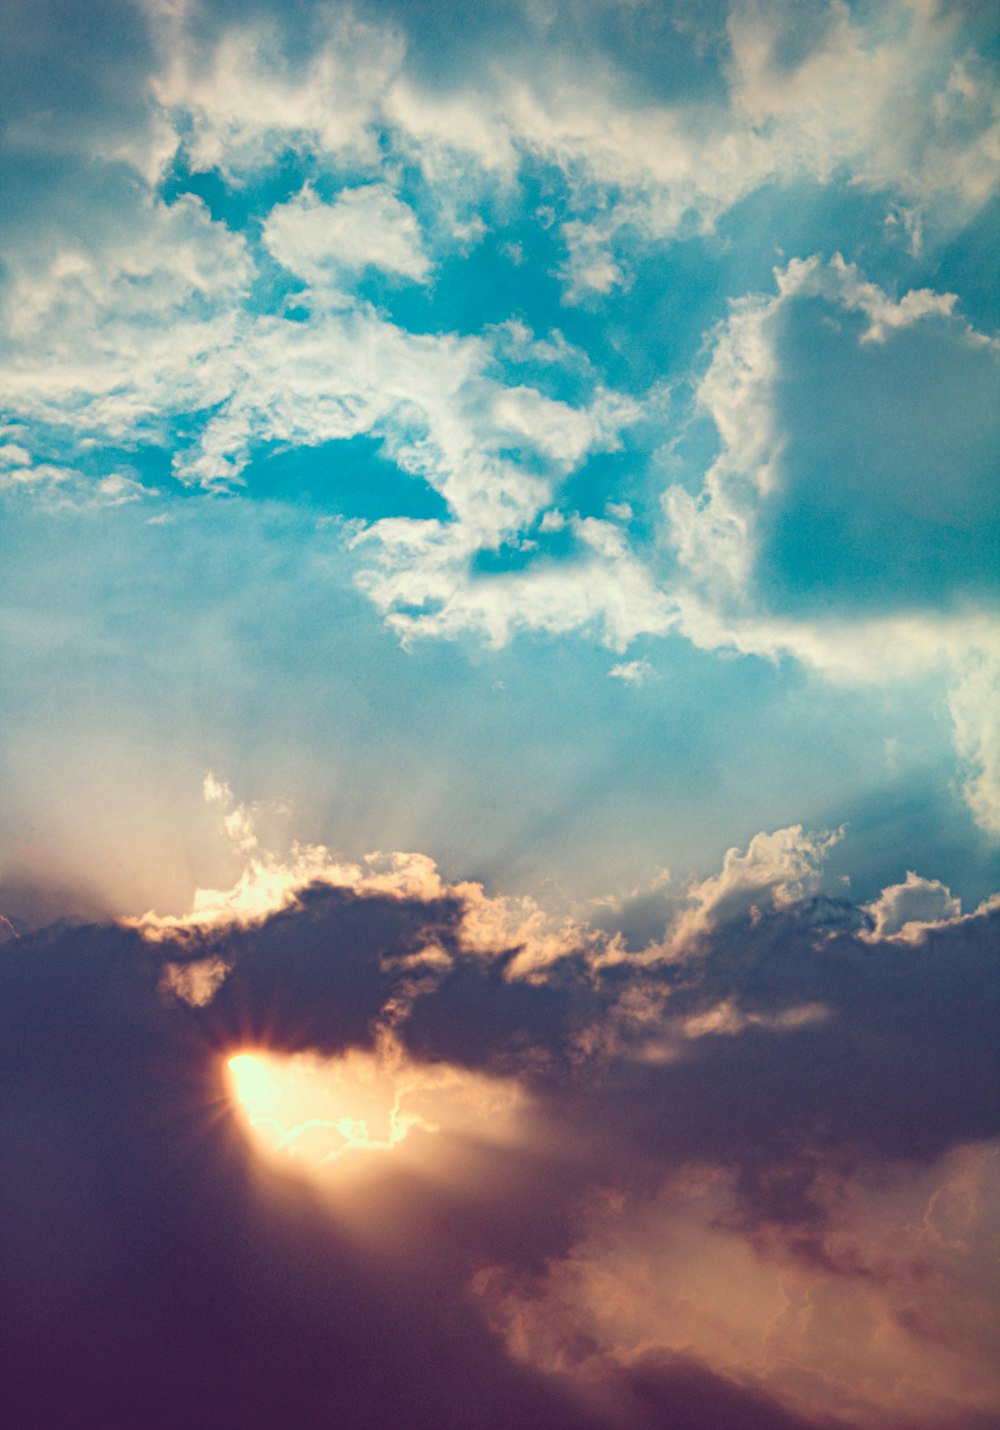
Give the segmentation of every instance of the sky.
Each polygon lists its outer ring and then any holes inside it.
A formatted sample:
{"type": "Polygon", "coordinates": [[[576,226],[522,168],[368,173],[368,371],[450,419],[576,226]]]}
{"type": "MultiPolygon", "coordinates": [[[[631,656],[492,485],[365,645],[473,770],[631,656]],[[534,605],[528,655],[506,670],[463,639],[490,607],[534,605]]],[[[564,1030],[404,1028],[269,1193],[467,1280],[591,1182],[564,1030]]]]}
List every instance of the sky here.
{"type": "Polygon", "coordinates": [[[0,64],[0,963],[4,1114],[1,1279],[17,1328],[0,1355],[20,1427],[430,1427],[434,1430],[994,1430],[1000,1423],[997,1233],[1000,1109],[996,1043],[1000,909],[1000,445],[998,12],[979,0],[374,0],[353,5],[286,0],[14,0],[0,64]]]}

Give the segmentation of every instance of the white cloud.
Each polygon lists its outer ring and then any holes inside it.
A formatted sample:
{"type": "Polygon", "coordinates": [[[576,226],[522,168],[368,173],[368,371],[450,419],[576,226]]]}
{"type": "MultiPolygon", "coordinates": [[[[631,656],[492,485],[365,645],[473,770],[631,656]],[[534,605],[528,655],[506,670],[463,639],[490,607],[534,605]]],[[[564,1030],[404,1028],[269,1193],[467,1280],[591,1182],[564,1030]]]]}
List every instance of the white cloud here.
{"type": "Polygon", "coordinates": [[[632,76],[607,55],[583,48],[563,49],[550,37],[540,46],[497,47],[488,65],[430,89],[407,62],[405,40],[390,26],[362,22],[343,6],[324,6],[312,17],[305,54],[298,59],[276,24],[250,21],[195,39],[187,5],[154,8],[162,64],[152,90],[161,112],[148,140],[162,164],[171,150],[163,132],[171,127],[196,168],[217,168],[232,181],[269,164],[289,147],[376,171],[381,161],[375,131],[389,135],[392,154],[414,162],[456,224],[475,220],[469,203],[489,186],[511,187],[526,153],[562,168],[574,200],[562,229],[568,299],[603,293],[629,279],[613,245],[622,228],[653,241],[712,226],[721,214],[762,185],[806,176],[825,183],[842,172],[907,209],[914,232],[927,208],[939,225],[962,221],[996,190],[1000,132],[1000,100],[986,64],[965,49],[957,20],[933,6],[898,0],[863,18],[839,0],[819,7],[816,37],[792,63],[784,53],[792,27],[784,8],[739,0],[728,17],[728,93],[655,102],[639,97],[632,76]]]}
{"type": "Polygon", "coordinates": [[[873,932],[876,938],[902,937],[909,938],[908,929],[952,921],[961,914],[961,904],[944,884],[937,880],[926,880],[909,871],[903,884],[892,885],[883,890],[878,899],[863,907],[875,922],[873,932]]]}
{"type": "MultiPolygon", "coordinates": [[[[870,326],[860,337],[861,342],[884,343],[891,332],[907,327],[926,317],[950,317],[958,298],[954,293],[937,293],[927,288],[911,290],[896,302],[875,284],[863,279],[856,265],[847,263],[838,252],[825,268],[816,258],[791,260],[784,270],[775,270],[779,298],[820,296],[831,298],[848,311],[861,311],[870,321],[870,326]]],[[[977,336],[967,329],[964,335],[967,341],[977,341],[977,336]]]]}
{"type": "Polygon", "coordinates": [[[804,833],[800,824],[768,833],[756,833],[743,854],[735,846],[726,852],[721,873],[693,885],[688,892],[687,907],[680,912],[667,936],[662,954],[672,957],[695,953],[708,935],[727,922],[741,920],[769,908],[780,909],[791,906],[816,885],[820,865],[828,849],[841,837],[841,832],[812,835],[804,833]]]}
{"type": "MultiPolygon", "coordinates": [[[[252,270],[244,239],[211,220],[207,207],[197,198],[184,194],[169,205],[149,194],[138,192],[113,229],[76,238],[44,233],[33,244],[7,256],[11,272],[3,291],[3,321],[15,354],[22,350],[30,372],[32,359],[44,357],[62,367],[74,356],[69,345],[109,320],[116,325],[98,351],[110,355],[126,324],[143,330],[146,339],[158,337],[163,327],[171,329],[194,314],[227,309],[245,294],[252,270]]],[[[103,374],[99,372],[93,385],[96,390],[103,374]]]]}
{"type": "Polygon", "coordinates": [[[392,627],[408,640],[418,636],[453,637],[466,630],[478,633],[495,645],[505,644],[517,630],[537,629],[558,632],[583,629],[597,634],[612,649],[623,650],[641,633],[665,634],[676,620],[672,603],[631,550],[619,527],[593,518],[574,518],[568,523],[580,547],[578,557],[554,562],[539,560],[520,570],[476,577],[469,571],[469,557],[474,553],[461,526],[445,527],[433,522],[382,521],[373,525],[359,540],[377,538],[381,545],[380,565],[362,576],[362,585],[392,627]]]}
{"type": "Polygon", "coordinates": [[[420,282],[428,278],[430,267],[414,213],[383,184],[369,184],[341,191],[332,203],[324,203],[308,185],[294,199],[271,209],[263,228],[263,241],[271,253],[284,266],[314,285],[335,284],[341,271],[355,272],[369,266],[420,282]]]}
{"type": "Polygon", "coordinates": [[[324,6],[314,18],[314,47],[301,60],[292,60],[275,24],[248,24],[225,29],[210,49],[185,24],[187,5],[156,10],[163,67],[153,84],[154,97],[172,119],[195,170],[216,168],[233,180],[271,163],[284,151],[293,146],[375,165],[379,153],[372,129],[381,99],[402,63],[404,44],[395,31],[357,21],[346,7],[324,6]]]}
{"type": "Polygon", "coordinates": [[[888,940],[904,943],[920,943],[930,931],[984,916],[1000,906],[1000,895],[991,896],[969,914],[962,915],[961,903],[941,881],[924,879],[909,870],[903,883],[886,887],[876,900],[862,906],[862,911],[871,918],[873,925],[871,932],[860,936],[874,942],[888,940]]]}
{"type": "Polygon", "coordinates": [[[990,646],[974,646],[964,651],[956,651],[956,680],[950,692],[949,707],[955,731],[956,748],[967,770],[963,793],[981,828],[1000,835],[1000,720],[996,717],[1000,707],[1000,640],[994,639],[990,646]]]}
{"type": "Polygon", "coordinates": [[[50,462],[33,460],[30,453],[18,448],[17,460],[4,467],[2,449],[0,449],[0,492],[29,494],[33,505],[53,513],[82,512],[99,508],[115,508],[159,495],[155,488],[145,486],[127,471],[114,470],[98,477],[85,474],[78,469],[50,462]]]}
{"type": "Polygon", "coordinates": [[[975,210],[997,179],[985,175],[998,144],[1000,109],[990,78],[964,52],[956,16],[933,4],[896,2],[862,18],[841,0],[833,0],[819,10],[820,38],[795,64],[778,58],[789,33],[789,17],[781,7],[747,0],[734,5],[727,24],[732,54],[731,84],[734,111],[758,132],[770,132],[786,163],[797,162],[823,180],[833,174],[838,164],[849,162],[857,180],[868,187],[894,190],[923,204],[939,201],[975,210]]]}
{"type": "Polygon", "coordinates": [[[31,454],[27,449],[15,442],[8,442],[0,445],[0,468],[8,470],[31,465],[31,454]]]}
{"type": "Polygon", "coordinates": [[[7,342],[0,364],[0,395],[7,409],[27,422],[68,429],[77,436],[129,443],[170,413],[194,411],[221,400],[232,385],[232,374],[220,357],[233,342],[238,310],[251,280],[252,264],[244,240],[213,221],[201,201],[187,196],[170,205],[140,193],[114,229],[85,238],[43,237],[30,249],[8,256],[9,277],[1,299],[7,342]]]}
{"type": "Polygon", "coordinates": [[[520,161],[514,128],[496,103],[492,76],[477,76],[479,84],[450,93],[445,90],[430,91],[401,74],[388,89],[385,96],[385,116],[398,132],[404,146],[420,165],[427,179],[437,187],[446,189],[479,188],[486,177],[509,185],[513,180],[520,161]]]}
{"type": "Polygon", "coordinates": [[[704,1011],[685,1018],[681,1025],[683,1036],[688,1039],[716,1036],[734,1036],[749,1028],[759,1028],[778,1033],[790,1032],[826,1021],[832,1014],[824,1004],[814,1003],[794,1005],[777,1013],[753,1013],[741,1009],[734,999],[726,999],[704,1011]]]}
{"type": "Polygon", "coordinates": [[[549,494],[551,482],[580,462],[591,449],[615,446],[619,429],[640,411],[635,403],[598,390],[589,406],[573,407],[525,386],[507,386],[494,374],[491,346],[482,338],[412,334],[360,306],[345,312],[318,311],[305,323],[265,317],[245,327],[237,347],[219,357],[232,373],[231,393],[201,434],[196,446],[178,458],[177,469],[182,478],[210,486],[238,478],[254,442],[272,441],[314,446],[367,431],[382,439],[387,455],[405,471],[426,481],[445,498],[471,550],[530,526],[549,494]]]}
{"type": "Polygon", "coordinates": [[[614,665],[609,672],[610,677],[619,679],[628,684],[641,685],[654,674],[654,668],[647,660],[632,660],[614,665]]]}

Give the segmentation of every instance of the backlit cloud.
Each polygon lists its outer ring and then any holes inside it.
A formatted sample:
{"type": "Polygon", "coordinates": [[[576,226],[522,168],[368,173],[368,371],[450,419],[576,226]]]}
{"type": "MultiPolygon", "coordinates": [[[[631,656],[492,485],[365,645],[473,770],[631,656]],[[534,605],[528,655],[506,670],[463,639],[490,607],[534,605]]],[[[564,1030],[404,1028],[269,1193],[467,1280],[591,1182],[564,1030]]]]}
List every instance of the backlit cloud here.
{"type": "MultiPolygon", "coordinates": [[[[735,1424],[764,1397],[773,1424],[940,1427],[995,1414],[999,1396],[990,1353],[991,1300],[987,1256],[999,1129],[989,1067],[995,1056],[994,912],[925,921],[921,949],[885,930],[865,933],[863,911],[808,895],[817,847],[788,830],[727,859],[722,875],[701,892],[701,960],[653,966],[641,955],[600,964],[584,932],[557,962],[514,978],[518,947],[484,957],[481,890],[313,884],[267,916],[218,925],[210,957],[179,927],[150,944],[143,928],[60,928],[6,945],[4,1009],[18,1088],[54,1116],[62,1098],[92,1119],[85,1147],[63,1135],[43,1158],[37,1117],[18,1123],[3,1215],[16,1220],[31,1198],[45,1239],[19,1238],[6,1277],[34,1305],[39,1270],[59,1266],[102,1290],[113,1273],[122,1282],[86,1335],[86,1395],[105,1396],[126,1322],[147,1331],[159,1315],[147,1256],[186,1267],[177,1325],[195,1329],[204,1295],[262,1312],[297,1284],[309,1344],[335,1352],[345,1338],[408,1337],[451,1364],[478,1341],[482,1384],[496,1384],[498,1426],[519,1394],[529,1415],[568,1424],[643,1425],[643,1378],[652,1375],[664,1418],[687,1403],[679,1362],[698,1368],[705,1397],[730,1395],[735,1424]],[[113,1205],[116,1225],[146,1225],[144,1261],[85,1272],[113,1205]],[[34,1036],[57,1012],[78,1030],[74,1041],[38,1060],[34,1036]],[[205,1251],[193,1261],[178,1250],[199,1224],[205,1251]],[[71,1200],[58,1212],[47,1179],[57,1175],[71,1200]],[[281,1251],[264,1265],[246,1250],[272,1241],[281,1251]],[[231,1257],[231,1277],[220,1291],[215,1257],[231,1257]],[[238,1168],[253,1156],[253,1194],[238,1168]]],[[[418,1415],[423,1388],[402,1370],[360,1392],[350,1380],[325,1387],[321,1411],[285,1361],[279,1321],[257,1341],[298,1424],[361,1402],[374,1421],[395,1403],[418,1415]]],[[[243,1340],[228,1313],[217,1326],[212,1361],[199,1358],[201,1393],[256,1425],[255,1393],[224,1369],[243,1340]]],[[[138,1406],[165,1369],[156,1339],[124,1383],[138,1406]]],[[[449,1391],[439,1405],[441,1424],[468,1423],[460,1391],[449,1391]]],[[[45,1308],[54,1335],[66,1327],[75,1302],[58,1298],[45,1308]]],[[[910,878],[914,899],[942,886],[910,878]]],[[[10,1364],[18,1405],[29,1382],[10,1364]]],[[[900,905],[902,890],[888,889],[881,907],[900,905]]]]}

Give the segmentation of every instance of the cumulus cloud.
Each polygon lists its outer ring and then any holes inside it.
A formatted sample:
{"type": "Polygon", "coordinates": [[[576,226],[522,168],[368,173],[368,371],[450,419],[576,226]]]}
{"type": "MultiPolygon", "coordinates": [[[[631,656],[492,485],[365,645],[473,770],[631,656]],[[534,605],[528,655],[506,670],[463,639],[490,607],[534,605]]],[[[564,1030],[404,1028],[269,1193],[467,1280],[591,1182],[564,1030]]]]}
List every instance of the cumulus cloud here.
{"type": "MultiPolygon", "coordinates": [[[[362,863],[336,862],[324,846],[293,843],[287,858],[263,848],[256,833],[254,810],[236,802],[230,787],[208,771],[203,786],[205,801],[222,806],[224,832],[245,863],[236,883],[229,889],[196,888],[190,912],[180,915],[160,915],[151,910],[141,916],[123,920],[123,926],[136,928],[148,942],[196,942],[240,928],[257,927],[278,912],[300,906],[303,892],[321,885],[357,894],[376,893],[392,898],[437,897],[445,891],[432,860],[421,854],[369,854],[362,863]]],[[[197,967],[197,975],[187,973],[179,966],[169,965],[168,985],[190,1002],[207,1001],[227,970],[217,958],[197,967]],[[208,998],[199,996],[207,988],[208,998]]]]}
{"type": "MultiPolygon", "coordinates": [[[[266,849],[257,834],[257,810],[236,801],[230,786],[210,772],[204,778],[204,800],[219,807],[223,833],[244,866],[229,889],[196,888],[190,912],[177,915],[145,914],[120,920],[152,946],[189,948],[192,962],[166,965],[163,987],[194,1005],[209,1002],[231,966],[217,951],[236,931],[260,928],[278,915],[301,913],[319,890],[327,889],[345,897],[446,904],[452,910],[464,952],[494,965],[505,980],[543,984],[562,963],[608,972],[616,968],[689,970],[713,951],[726,930],[763,927],[787,912],[813,908],[812,923],[826,937],[848,928],[862,941],[916,943],[931,933],[988,917],[997,906],[997,894],[966,916],[946,885],[908,873],[904,883],[885,888],[878,899],[858,907],[832,902],[820,893],[823,860],[845,832],[808,833],[799,825],[753,835],[745,850],[729,848],[719,873],[693,882],[681,895],[667,895],[668,871],[653,882],[663,904],[664,936],[632,949],[614,923],[622,911],[613,899],[594,901],[607,910],[604,928],[591,924],[583,914],[557,914],[532,897],[488,893],[479,881],[446,881],[429,855],[412,852],[373,852],[358,860],[336,858],[325,845],[293,842],[285,855],[266,849]],[[208,945],[212,951],[198,963],[198,950],[208,945]]],[[[732,994],[683,1010],[646,987],[637,995],[628,992],[616,1007],[613,1022],[634,1022],[649,1042],[642,1056],[657,1056],[677,1039],[738,1032],[748,1027],[793,1028],[828,1015],[823,1002],[793,1002],[774,1013],[744,1008],[732,994]]],[[[427,946],[399,965],[450,971],[454,967],[447,949],[430,937],[427,946]]],[[[614,1029],[600,1043],[620,1049],[614,1029]]]]}
{"type": "Polygon", "coordinates": [[[680,914],[670,935],[669,952],[679,954],[696,950],[704,938],[722,924],[748,917],[758,918],[765,907],[780,909],[802,899],[816,882],[820,863],[827,850],[843,833],[807,835],[799,825],[769,833],[756,833],[744,853],[733,847],[726,852],[721,873],[691,886],[688,896],[688,905],[680,914]]]}
{"type": "Polygon", "coordinates": [[[904,883],[887,886],[875,900],[861,907],[872,923],[871,932],[868,936],[873,940],[891,939],[903,943],[916,943],[925,939],[929,931],[981,917],[997,906],[998,895],[984,901],[974,913],[963,915],[961,901],[952,895],[951,890],[939,880],[927,880],[908,870],[904,883]]]}
{"type": "Polygon", "coordinates": [[[336,281],[339,270],[356,271],[370,266],[420,282],[428,278],[429,264],[415,215],[385,184],[369,184],[341,191],[332,203],[325,203],[308,187],[288,203],[271,208],[263,229],[264,244],[280,263],[312,284],[336,281]]]}
{"type": "MultiPolygon", "coordinates": [[[[555,917],[530,897],[489,896],[478,882],[446,883],[429,855],[396,851],[368,853],[359,861],[337,860],[324,845],[304,845],[296,841],[285,856],[264,848],[256,832],[257,810],[237,802],[229,785],[208,771],[202,784],[205,801],[220,806],[224,834],[244,864],[230,889],[195,888],[190,912],[165,916],[151,910],[138,917],[122,919],[122,926],[136,930],[149,944],[198,948],[207,943],[216,947],[237,930],[258,928],[280,912],[302,910],[310,895],[325,887],[355,898],[375,897],[403,901],[449,900],[461,912],[458,928],[465,948],[476,955],[502,961],[506,978],[533,978],[561,959],[601,949],[605,958],[619,943],[572,919],[555,917]]],[[[198,1007],[210,1001],[231,967],[217,952],[203,959],[165,965],[162,988],[198,1007]]],[[[451,967],[447,951],[432,943],[403,963],[428,969],[451,967]]]]}

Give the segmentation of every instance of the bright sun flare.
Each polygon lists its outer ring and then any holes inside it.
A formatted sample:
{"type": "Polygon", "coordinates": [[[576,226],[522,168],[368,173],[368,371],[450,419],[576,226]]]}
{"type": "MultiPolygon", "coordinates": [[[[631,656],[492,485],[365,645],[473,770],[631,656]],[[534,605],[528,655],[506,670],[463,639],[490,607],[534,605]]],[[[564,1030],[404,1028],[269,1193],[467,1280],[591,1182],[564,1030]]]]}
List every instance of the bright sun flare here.
{"type": "Polygon", "coordinates": [[[332,1174],[347,1154],[385,1154],[422,1135],[440,1134],[494,1141],[512,1136],[515,1113],[522,1099],[517,1085],[443,1064],[421,1065],[409,1061],[391,1040],[385,1040],[372,1052],[353,1050],[330,1060],[308,1052],[286,1056],[260,1050],[236,1054],[227,1060],[230,1095],[255,1151],[288,1168],[321,1177],[332,1174]]]}

